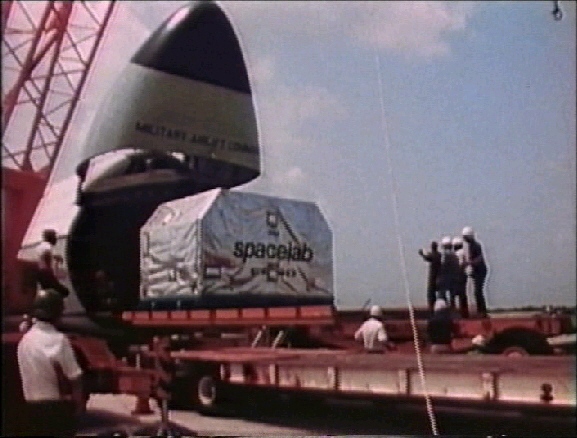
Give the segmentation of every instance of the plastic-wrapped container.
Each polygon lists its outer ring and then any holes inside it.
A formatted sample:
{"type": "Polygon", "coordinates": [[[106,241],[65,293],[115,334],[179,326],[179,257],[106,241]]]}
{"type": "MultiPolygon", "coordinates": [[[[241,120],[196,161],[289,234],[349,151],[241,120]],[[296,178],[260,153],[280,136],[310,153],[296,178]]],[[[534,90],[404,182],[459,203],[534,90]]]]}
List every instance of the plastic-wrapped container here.
{"type": "Polygon", "coordinates": [[[158,207],[140,230],[140,258],[141,280],[139,309],[170,309],[333,304],[332,232],[317,204],[218,188],[196,195],[164,203],[158,207]]]}

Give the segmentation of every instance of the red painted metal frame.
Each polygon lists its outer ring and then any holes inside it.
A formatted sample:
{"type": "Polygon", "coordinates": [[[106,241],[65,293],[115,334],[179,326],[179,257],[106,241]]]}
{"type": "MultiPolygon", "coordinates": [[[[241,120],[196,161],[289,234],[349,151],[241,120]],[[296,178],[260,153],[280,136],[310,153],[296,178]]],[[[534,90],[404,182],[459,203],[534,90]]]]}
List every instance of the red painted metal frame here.
{"type": "Polygon", "coordinates": [[[3,24],[2,43],[2,62],[4,73],[15,72],[17,76],[15,82],[3,97],[3,116],[2,121],[3,137],[2,152],[3,166],[30,171],[51,170],[56,159],[105,29],[113,10],[114,1],[89,2],[53,1],[44,2],[45,8],[40,14],[38,2],[12,1],[2,3],[2,20],[3,24]],[[11,121],[19,116],[19,109],[23,110],[16,141],[7,145],[5,137],[11,121]],[[31,119],[24,109],[33,109],[34,115],[31,119]],[[20,127],[25,124],[27,128],[25,133],[20,127]],[[25,142],[18,144],[13,143],[21,139],[25,142]]]}
{"type": "Polygon", "coordinates": [[[2,299],[4,313],[21,313],[28,309],[34,296],[35,289],[30,293],[25,277],[26,265],[16,260],[19,248],[31,218],[44,190],[45,179],[34,172],[28,172],[6,168],[2,168],[2,234],[3,238],[2,251],[2,299]]]}
{"type": "Polygon", "coordinates": [[[10,312],[19,312],[26,308],[29,297],[24,296],[22,284],[23,280],[16,258],[19,247],[47,183],[95,57],[96,52],[112,13],[114,1],[80,2],[64,1],[30,2],[22,1],[2,1],[2,63],[3,89],[7,90],[2,100],[2,148],[3,268],[2,285],[3,301],[10,312]]]}
{"type": "Polygon", "coordinates": [[[207,327],[214,326],[223,327],[227,326],[294,325],[334,325],[336,316],[334,308],[330,306],[293,306],[289,307],[269,308],[251,308],[241,309],[237,308],[223,309],[190,310],[170,311],[131,311],[122,313],[122,319],[136,326],[161,327],[207,327]]]}

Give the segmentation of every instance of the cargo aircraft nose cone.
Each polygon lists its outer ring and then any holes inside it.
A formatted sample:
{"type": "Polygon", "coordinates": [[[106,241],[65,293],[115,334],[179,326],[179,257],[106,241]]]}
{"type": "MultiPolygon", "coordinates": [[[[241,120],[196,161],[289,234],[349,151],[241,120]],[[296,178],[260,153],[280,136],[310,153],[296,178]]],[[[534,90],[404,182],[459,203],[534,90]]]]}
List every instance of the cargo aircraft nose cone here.
{"type": "Polygon", "coordinates": [[[77,171],[83,185],[80,203],[89,203],[90,193],[99,192],[99,198],[120,188],[154,185],[172,191],[168,184],[176,183],[180,186],[173,194],[175,198],[218,187],[232,187],[249,182],[260,174],[260,151],[256,118],[248,74],[239,42],[231,23],[221,8],[213,2],[198,2],[180,8],[161,25],[136,52],[111,90],[105,97],[91,127],[77,171]],[[94,182],[95,166],[91,166],[91,160],[97,156],[121,150],[129,151],[124,171],[118,167],[105,172],[94,182]],[[170,161],[177,153],[183,165],[168,172],[154,172],[147,170],[158,166],[144,163],[147,159],[170,161]]]}
{"type": "Polygon", "coordinates": [[[87,135],[77,170],[78,177],[77,204],[80,208],[70,228],[66,248],[66,255],[71,284],[84,308],[96,319],[103,313],[130,309],[138,304],[140,297],[140,249],[139,230],[160,204],[216,188],[233,188],[259,177],[261,164],[257,122],[249,78],[242,51],[233,26],[218,4],[211,2],[195,2],[179,9],[164,22],[133,55],[116,81],[104,96],[87,135]],[[95,279],[98,272],[104,273],[108,281],[97,284],[95,279]]]}
{"type": "Polygon", "coordinates": [[[251,90],[242,52],[232,26],[223,11],[213,2],[202,2],[192,7],[186,6],[178,10],[158,28],[132,59],[133,63],[167,73],[215,85],[250,94],[251,90]]]}

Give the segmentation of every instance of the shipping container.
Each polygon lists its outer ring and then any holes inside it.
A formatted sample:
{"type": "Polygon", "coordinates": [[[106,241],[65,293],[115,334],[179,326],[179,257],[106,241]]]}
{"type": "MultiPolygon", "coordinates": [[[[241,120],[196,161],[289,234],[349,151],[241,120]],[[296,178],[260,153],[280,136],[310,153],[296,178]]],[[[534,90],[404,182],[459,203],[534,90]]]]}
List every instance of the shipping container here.
{"type": "Polygon", "coordinates": [[[332,232],[319,207],[313,203],[219,188],[210,191],[164,203],[158,207],[141,229],[141,291],[140,310],[175,310],[197,308],[314,305],[333,304],[332,232]]]}

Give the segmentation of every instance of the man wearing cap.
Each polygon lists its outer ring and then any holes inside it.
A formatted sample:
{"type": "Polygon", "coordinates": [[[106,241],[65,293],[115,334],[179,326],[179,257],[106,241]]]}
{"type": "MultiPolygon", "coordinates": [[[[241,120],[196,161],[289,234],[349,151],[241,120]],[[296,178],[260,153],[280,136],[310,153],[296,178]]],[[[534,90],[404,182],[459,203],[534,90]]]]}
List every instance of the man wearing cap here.
{"type": "Polygon", "coordinates": [[[487,274],[487,266],[485,262],[481,244],[475,239],[474,231],[470,226],[465,226],[462,233],[463,238],[467,245],[467,251],[466,264],[469,268],[469,275],[472,279],[474,287],[474,293],[478,314],[483,317],[487,317],[487,311],[483,288],[487,274]]]}
{"type": "Polygon", "coordinates": [[[23,336],[18,345],[17,353],[18,364],[24,397],[27,406],[29,422],[29,436],[75,437],[75,416],[84,409],[85,403],[82,388],[82,371],[76,359],[69,339],[55,328],[54,324],[58,321],[62,314],[64,306],[62,295],[51,289],[39,291],[34,301],[32,314],[36,321],[23,336]],[[72,398],[64,393],[64,386],[70,386],[72,398]]]}
{"type": "Polygon", "coordinates": [[[456,281],[458,274],[458,270],[459,270],[457,257],[453,251],[451,236],[444,236],[441,241],[441,258],[440,269],[438,279],[438,296],[435,298],[440,298],[446,301],[449,298],[454,295],[456,281]]]}
{"type": "Polygon", "coordinates": [[[369,317],[356,332],[354,336],[355,340],[359,341],[363,341],[365,351],[372,353],[378,353],[383,352],[384,347],[386,347],[388,338],[381,319],[382,315],[382,309],[377,305],[373,305],[369,312],[369,317]]]}

